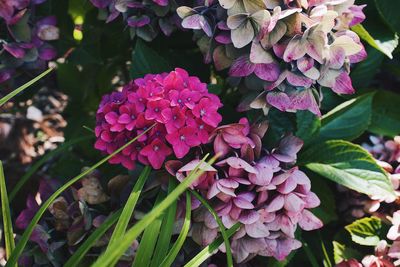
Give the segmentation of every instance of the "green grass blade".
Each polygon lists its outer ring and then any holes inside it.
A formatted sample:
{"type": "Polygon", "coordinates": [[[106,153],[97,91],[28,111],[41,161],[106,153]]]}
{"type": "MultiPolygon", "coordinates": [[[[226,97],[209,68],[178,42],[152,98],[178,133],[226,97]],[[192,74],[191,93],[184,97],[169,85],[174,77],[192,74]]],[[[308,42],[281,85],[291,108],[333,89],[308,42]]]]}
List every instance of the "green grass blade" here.
{"type": "MultiPolygon", "coordinates": [[[[150,224],[148,226],[144,231],[143,235],[142,235],[138,249],[136,253],[134,261],[132,266],[135,267],[149,266],[156,244],[158,236],[159,236],[163,219],[163,216],[159,216],[150,224]]],[[[165,197],[165,193],[162,191],[160,191],[154,205],[154,209],[165,197]]]]}
{"type": "MultiPolygon", "coordinates": [[[[225,240],[221,237],[220,237],[214,241],[197,254],[194,258],[184,265],[184,267],[195,267],[199,266],[206,260],[213,255],[214,251],[218,249],[218,248],[224,241],[225,240]]],[[[241,223],[237,223],[230,228],[226,231],[226,233],[228,238],[232,236],[239,228],[241,223]]]]}
{"type": "Polygon", "coordinates": [[[168,267],[172,266],[173,263],[184,243],[188,234],[190,228],[191,216],[191,199],[190,195],[188,191],[186,191],[186,211],[183,225],[180,233],[176,241],[170,251],[166,257],[160,265],[160,267],[168,267]]]}
{"type": "Polygon", "coordinates": [[[19,191],[23,186],[36,171],[38,171],[42,165],[46,163],[49,159],[59,154],[72,146],[76,144],[94,137],[95,136],[83,136],[85,137],[76,138],[64,143],[57,148],[48,153],[39,160],[33,164],[25,174],[19,179],[17,183],[14,187],[9,195],[9,200],[11,203],[19,191]]]}
{"type": "Polygon", "coordinates": [[[12,98],[35,83],[44,77],[51,72],[54,68],[50,68],[48,69],[33,79],[26,83],[21,86],[0,99],[0,106],[4,105],[7,102],[12,98]]]}
{"type": "Polygon", "coordinates": [[[80,246],[68,260],[64,265],[64,267],[73,267],[78,266],[79,263],[90,249],[107,231],[110,228],[116,223],[121,214],[121,209],[106,219],[101,225],[101,226],[96,229],[80,246]]]}
{"type": "MultiPolygon", "coordinates": [[[[150,266],[155,267],[159,267],[161,263],[167,254],[169,249],[173,230],[174,226],[177,208],[177,201],[175,201],[168,209],[163,219],[162,227],[160,233],[154,253],[150,266]]],[[[171,178],[169,181],[168,190],[168,195],[177,187],[177,182],[175,178],[171,178]]]]}
{"type": "Polygon", "coordinates": [[[114,156],[130,145],[144,134],[155,126],[154,124],[142,133],[130,141],[126,144],[115,151],[111,154],[101,160],[91,167],[72,179],[61,187],[54,193],[49,198],[46,202],[43,203],[37,212],[24,232],[10,257],[9,261],[8,261],[6,266],[14,266],[17,262],[19,257],[22,253],[32,233],[34,228],[41,218],[47,209],[58,196],[69,187],[87,175],[100,166],[105,163],[114,156]]]}
{"type": "MultiPolygon", "coordinates": [[[[12,222],[7,192],[5,179],[2,162],[0,160],[0,185],[1,203],[2,215],[3,219],[4,233],[5,238],[6,254],[6,258],[9,258],[11,254],[15,247],[13,232],[12,222]]],[[[16,266],[16,264],[14,264],[10,266],[16,266]]]]}
{"type": "Polygon", "coordinates": [[[115,243],[115,241],[122,237],[125,233],[128,225],[133,213],[140,195],[143,187],[152,169],[148,166],[146,166],[141,173],[124,207],[121,215],[111,237],[108,245],[106,251],[108,250],[111,245],[115,243]]]}
{"type": "MultiPolygon", "coordinates": [[[[131,228],[127,232],[123,238],[119,239],[110,249],[108,253],[103,253],[93,265],[97,267],[106,267],[110,266],[115,260],[120,258],[121,256],[132,243],[149,224],[157,218],[193,183],[198,177],[204,173],[204,171],[199,169],[200,164],[204,164],[204,159],[209,156],[207,155],[186,178],[186,179],[179,184],[176,189],[163,200],[157,207],[153,209],[147,214],[131,228]]],[[[215,161],[216,157],[215,157],[209,161],[208,164],[211,164],[215,161]]]]}
{"type": "Polygon", "coordinates": [[[229,238],[225,230],[225,227],[222,222],[217,213],[201,195],[195,191],[191,190],[191,192],[208,210],[212,215],[216,221],[218,225],[221,232],[221,234],[223,238],[226,250],[227,262],[227,266],[229,267],[233,267],[233,261],[230,243],[229,238]]]}

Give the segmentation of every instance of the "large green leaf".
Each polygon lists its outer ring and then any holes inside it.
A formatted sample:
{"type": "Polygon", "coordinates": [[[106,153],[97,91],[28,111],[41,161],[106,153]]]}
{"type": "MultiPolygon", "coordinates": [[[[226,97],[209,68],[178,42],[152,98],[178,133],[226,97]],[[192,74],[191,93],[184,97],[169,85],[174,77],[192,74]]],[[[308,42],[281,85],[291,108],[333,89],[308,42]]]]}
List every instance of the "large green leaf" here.
{"type": "Polygon", "coordinates": [[[367,88],[373,80],[375,76],[379,71],[382,63],[385,58],[384,54],[372,47],[368,47],[366,48],[368,56],[367,59],[355,65],[354,69],[352,69],[351,74],[351,78],[353,83],[353,87],[358,89],[363,88],[367,88]]]}
{"type": "Polygon", "coordinates": [[[369,195],[385,197],[395,196],[391,183],[385,171],[380,168],[370,154],[361,147],[346,141],[338,140],[332,140],[320,143],[311,147],[301,154],[299,160],[299,164],[304,164],[309,169],[337,183],[359,192],[369,195]]]}
{"type": "Polygon", "coordinates": [[[366,217],[368,218],[363,218],[353,222],[352,224],[346,226],[345,228],[350,234],[353,241],[361,245],[370,246],[376,246],[380,240],[379,236],[381,228],[381,220],[376,217],[366,217]]]}
{"type": "Polygon", "coordinates": [[[399,14],[400,6],[400,1],[386,0],[375,0],[375,3],[378,10],[383,20],[390,26],[393,31],[399,33],[400,31],[400,18],[399,14]]]}
{"type": "Polygon", "coordinates": [[[336,241],[333,241],[333,253],[335,264],[339,264],[341,262],[345,260],[353,259],[357,259],[361,257],[361,254],[357,251],[354,249],[348,247],[336,241]]]}
{"type": "Polygon", "coordinates": [[[347,101],[338,106],[322,117],[322,124],[318,141],[324,140],[337,139],[352,140],[360,136],[368,127],[370,123],[372,111],[372,104],[373,94],[367,94],[347,101]]]}
{"type": "Polygon", "coordinates": [[[297,130],[295,135],[304,141],[305,146],[318,134],[321,127],[321,120],[314,114],[309,111],[297,111],[296,114],[297,130]]]}
{"type": "Polygon", "coordinates": [[[155,74],[170,71],[172,70],[172,68],[166,59],[159,54],[154,50],[148,46],[145,42],[138,38],[132,55],[131,78],[135,79],[143,76],[150,73],[155,74]]]}
{"type": "MultiPolygon", "coordinates": [[[[8,194],[6,188],[5,178],[3,168],[2,162],[0,160],[0,192],[1,206],[3,222],[6,252],[6,257],[8,258],[11,254],[13,251],[15,247],[14,238],[14,234],[12,224],[12,220],[11,216],[9,203],[8,198],[8,194]]],[[[16,266],[16,264],[14,264],[10,266],[16,266]]]]}
{"type": "Polygon", "coordinates": [[[400,134],[400,114],[399,110],[400,104],[400,95],[389,91],[380,90],[376,94],[373,101],[372,114],[372,120],[368,130],[376,134],[383,135],[394,136],[400,134]]]}

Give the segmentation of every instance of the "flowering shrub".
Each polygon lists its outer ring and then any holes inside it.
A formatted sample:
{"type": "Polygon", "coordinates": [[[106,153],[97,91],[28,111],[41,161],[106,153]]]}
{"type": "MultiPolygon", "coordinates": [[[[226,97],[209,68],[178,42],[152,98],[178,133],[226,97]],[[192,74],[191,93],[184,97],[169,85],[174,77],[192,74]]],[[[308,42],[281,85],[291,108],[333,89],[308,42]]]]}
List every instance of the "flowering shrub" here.
{"type": "MultiPolygon", "coordinates": [[[[239,221],[242,225],[232,239],[232,252],[238,264],[257,255],[272,256],[281,261],[287,257],[291,251],[300,247],[301,243],[294,237],[297,225],[307,231],[322,228],[322,222],[311,213],[308,209],[317,207],[320,202],[317,196],[310,191],[311,185],[307,176],[294,165],[297,153],[302,145],[302,141],[291,135],[284,137],[277,148],[270,151],[263,149],[261,141],[269,125],[265,122],[250,126],[246,118],[242,118],[239,123],[220,126],[213,133],[210,140],[213,144],[214,152],[221,155],[220,161],[216,163],[216,167],[204,166],[205,172],[193,186],[201,192],[206,198],[210,200],[225,226],[229,228],[239,221]]],[[[211,243],[217,236],[219,229],[217,223],[205,207],[200,207],[194,211],[194,222],[192,236],[195,241],[203,246],[211,243]]],[[[180,180],[184,180],[186,175],[194,168],[199,161],[195,159],[183,166],[180,161],[168,161],[166,165],[170,172],[180,180]]]]}
{"type": "Polygon", "coordinates": [[[3,0],[0,4],[0,23],[4,29],[0,34],[2,49],[0,60],[2,67],[0,70],[0,84],[12,78],[16,70],[21,68],[29,70],[41,69],[42,70],[46,68],[46,62],[55,58],[57,54],[56,49],[48,42],[59,39],[59,31],[56,25],[57,20],[55,16],[51,16],[40,18],[35,17],[35,7],[46,0],[19,1],[7,0],[3,0]]]}
{"type": "Polygon", "coordinates": [[[217,96],[208,93],[206,86],[196,77],[191,77],[184,69],[177,69],[173,72],[156,75],[147,75],[142,79],[137,79],[131,82],[123,88],[122,92],[115,92],[104,97],[97,112],[96,141],[95,148],[110,154],[130,139],[153,127],[149,132],[142,135],[135,143],[128,147],[121,154],[111,158],[110,163],[120,163],[128,169],[133,169],[137,160],[156,169],[160,169],[167,157],[173,153],[178,158],[182,158],[188,153],[190,148],[207,142],[210,133],[220,122],[222,118],[217,111],[221,104],[217,96]]]}
{"type": "Polygon", "coordinates": [[[344,266],[371,267],[400,265],[400,221],[399,190],[400,161],[399,70],[398,37],[400,33],[399,2],[387,0],[91,0],[0,0],[0,201],[1,205],[0,242],[0,266],[164,266],[344,266]]]}

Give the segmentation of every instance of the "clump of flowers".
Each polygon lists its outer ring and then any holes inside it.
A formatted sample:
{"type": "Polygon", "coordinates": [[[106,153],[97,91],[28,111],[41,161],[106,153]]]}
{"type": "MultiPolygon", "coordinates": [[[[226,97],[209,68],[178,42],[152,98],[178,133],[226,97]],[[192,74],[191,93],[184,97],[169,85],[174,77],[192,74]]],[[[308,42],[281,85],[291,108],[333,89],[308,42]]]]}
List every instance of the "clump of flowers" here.
{"type": "Polygon", "coordinates": [[[320,116],[319,104],[324,86],[339,94],[353,94],[354,90],[349,74],[351,64],[362,61],[366,56],[365,50],[357,34],[350,30],[351,26],[361,23],[366,18],[362,11],[364,6],[355,6],[353,0],[332,1],[328,0],[314,1],[267,0],[208,0],[202,2],[197,6],[180,6],[177,10],[184,28],[196,30],[194,37],[205,56],[206,63],[213,62],[217,70],[229,69],[229,74],[236,85],[243,90],[256,90],[263,92],[250,98],[248,94],[240,109],[263,108],[266,113],[271,105],[283,111],[308,110],[320,116]]]}
{"type": "Polygon", "coordinates": [[[0,43],[1,47],[0,54],[0,83],[4,82],[12,78],[16,71],[27,69],[31,70],[42,69],[46,67],[46,62],[55,58],[57,54],[56,49],[47,41],[53,41],[59,39],[59,31],[56,25],[56,18],[52,16],[41,18],[35,18],[35,6],[46,1],[44,0],[21,1],[5,0],[0,3],[0,24],[4,29],[0,34],[0,43]]]}
{"type": "Polygon", "coordinates": [[[119,92],[114,92],[109,95],[104,96],[97,112],[97,121],[95,131],[97,139],[94,148],[109,154],[125,144],[138,135],[142,134],[138,140],[111,159],[109,163],[120,164],[129,169],[134,169],[136,161],[149,165],[156,169],[160,169],[168,156],[174,154],[178,159],[182,158],[188,153],[190,148],[207,143],[211,132],[216,128],[222,119],[221,115],[217,111],[222,106],[218,96],[208,93],[206,84],[201,82],[197,77],[189,76],[185,70],[177,68],[173,72],[154,75],[150,73],[143,78],[132,81],[119,92]],[[149,127],[154,127],[144,134],[149,127]]]}
{"type": "MultiPolygon", "coordinates": [[[[210,138],[210,143],[213,147],[215,153],[221,155],[220,161],[213,167],[206,164],[200,167],[206,171],[193,186],[197,190],[206,198],[218,213],[225,227],[229,228],[238,222],[242,225],[237,233],[232,237],[232,249],[236,262],[240,263],[257,255],[272,256],[279,260],[283,260],[291,251],[300,247],[302,243],[296,239],[294,234],[298,226],[307,231],[322,227],[322,222],[310,212],[310,209],[318,206],[320,202],[317,196],[311,190],[310,181],[306,175],[295,166],[296,156],[302,145],[302,141],[296,137],[289,135],[283,138],[278,147],[269,151],[263,148],[261,140],[269,126],[264,122],[250,126],[247,119],[241,119],[238,123],[221,126],[214,130],[210,138]]],[[[217,223],[209,212],[203,207],[199,207],[194,212],[192,234],[193,239],[202,246],[210,243],[217,237],[219,230],[217,223]]],[[[170,161],[166,163],[167,170],[181,181],[200,161],[196,159],[184,165],[179,161],[170,161]]]]}
{"type": "MultiPolygon", "coordinates": [[[[147,41],[153,40],[159,33],[161,31],[164,35],[169,36],[179,25],[180,20],[175,11],[177,7],[176,1],[166,0],[149,0],[151,1],[143,0],[123,1],[101,0],[90,0],[93,5],[100,9],[101,14],[104,16],[107,22],[111,22],[121,15],[126,23],[130,28],[131,36],[137,36],[147,41]]],[[[183,1],[177,1],[178,3],[191,1],[183,1]]]]}
{"type": "MultiPolygon", "coordinates": [[[[346,201],[341,201],[339,207],[340,210],[350,215],[348,218],[361,218],[367,213],[384,219],[387,215],[391,215],[395,211],[400,208],[397,204],[395,197],[367,196],[351,190],[341,187],[340,190],[345,196],[346,201]]],[[[363,143],[362,146],[369,151],[376,161],[387,173],[397,196],[400,196],[400,137],[397,136],[392,139],[384,139],[386,138],[370,135],[368,143],[363,143]]]]}

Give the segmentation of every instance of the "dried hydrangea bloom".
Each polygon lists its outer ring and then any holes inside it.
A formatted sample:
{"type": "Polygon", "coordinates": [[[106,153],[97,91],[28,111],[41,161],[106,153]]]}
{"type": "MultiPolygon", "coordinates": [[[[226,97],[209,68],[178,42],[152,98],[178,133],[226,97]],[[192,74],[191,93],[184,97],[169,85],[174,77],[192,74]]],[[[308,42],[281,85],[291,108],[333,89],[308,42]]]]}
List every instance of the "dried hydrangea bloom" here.
{"type": "Polygon", "coordinates": [[[0,3],[0,23],[5,30],[0,34],[2,53],[0,63],[3,67],[0,71],[0,84],[12,78],[15,72],[23,68],[31,70],[42,69],[46,67],[46,62],[53,59],[57,56],[57,51],[49,42],[59,39],[59,31],[56,25],[56,18],[52,16],[41,18],[35,17],[35,6],[44,2],[39,0],[2,0],[0,3]]]}
{"type": "MultiPolygon", "coordinates": [[[[110,179],[107,190],[99,184],[103,174],[96,170],[89,174],[80,182],[64,191],[50,206],[42,219],[35,228],[31,236],[26,249],[20,258],[18,266],[32,266],[36,263],[42,266],[63,265],[62,261],[71,257],[78,246],[80,246],[91,233],[103,224],[106,219],[121,205],[125,203],[127,197],[131,191],[133,184],[128,184],[132,177],[120,175],[110,179]],[[40,258],[40,263],[36,262],[40,258]],[[108,191],[109,195],[104,192],[108,191]]],[[[21,212],[17,218],[16,225],[18,229],[25,229],[28,225],[42,203],[48,199],[61,185],[56,179],[41,179],[37,193],[28,197],[26,204],[26,208],[21,212]]],[[[112,235],[113,229],[110,229],[94,244],[95,249],[90,252],[95,256],[99,256],[101,252],[106,248],[112,235]]],[[[132,264],[139,243],[135,241],[118,264],[123,266],[132,264]]]]}
{"type": "MultiPolygon", "coordinates": [[[[111,22],[121,15],[126,23],[130,28],[131,36],[137,36],[147,41],[151,41],[158,35],[160,31],[165,35],[168,36],[178,27],[180,27],[179,18],[176,13],[176,5],[175,1],[167,0],[134,0],[130,1],[120,0],[90,0],[93,5],[101,10],[101,12],[106,13],[106,21],[111,22]]],[[[183,3],[189,2],[191,1],[177,1],[183,3]]]]}
{"type": "Polygon", "coordinates": [[[197,6],[178,6],[177,13],[182,19],[182,27],[196,30],[195,38],[208,63],[213,62],[218,70],[229,68],[229,75],[245,81],[240,86],[247,88],[249,84],[261,93],[253,102],[248,100],[240,108],[263,108],[265,112],[271,105],[283,111],[309,110],[320,116],[319,103],[324,86],[339,94],[352,94],[354,91],[349,74],[351,64],[362,61],[366,56],[366,52],[357,35],[349,29],[366,18],[362,12],[363,6],[354,6],[354,0],[333,1],[327,0],[316,1],[260,0],[221,0],[207,1],[197,6]]]}
{"type": "Polygon", "coordinates": [[[155,169],[160,169],[168,156],[174,154],[176,158],[180,159],[187,155],[190,149],[208,141],[209,135],[218,125],[223,120],[218,110],[222,105],[217,96],[208,92],[206,84],[201,82],[197,77],[190,76],[185,70],[177,68],[173,72],[154,75],[150,73],[143,78],[132,81],[123,88],[122,92],[115,92],[104,96],[97,112],[97,121],[95,131],[97,139],[95,148],[105,153],[110,154],[133,138],[141,134],[151,127],[153,127],[136,141],[110,160],[111,164],[120,164],[129,169],[133,169],[137,160],[146,165],[150,165],[155,169]]]}
{"type": "MultiPolygon", "coordinates": [[[[322,227],[322,222],[308,210],[318,206],[320,202],[317,196],[311,190],[310,181],[306,175],[295,166],[296,155],[303,143],[300,139],[291,135],[284,137],[277,148],[270,151],[263,148],[261,141],[267,130],[268,124],[264,122],[250,126],[247,119],[241,119],[238,123],[220,126],[211,134],[209,145],[204,147],[205,150],[210,149],[222,156],[214,166],[200,166],[205,172],[192,187],[197,190],[205,197],[217,212],[225,227],[229,228],[239,221],[241,226],[237,233],[232,237],[232,246],[233,254],[237,263],[246,261],[257,255],[267,256],[282,260],[292,251],[300,247],[302,243],[295,239],[294,234],[298,226],[304,230],[309,231],[322,227]]],[[[209,212],[203,207],[194,210],[192,236],[195,241],[201,245],[208,245],[218,236],[219,230],[217,223],[209,212]]],[[[200,162],[196,159],[186,164],[175,161],[166,162],[167,170],[181,181],[200,162]]]]}

